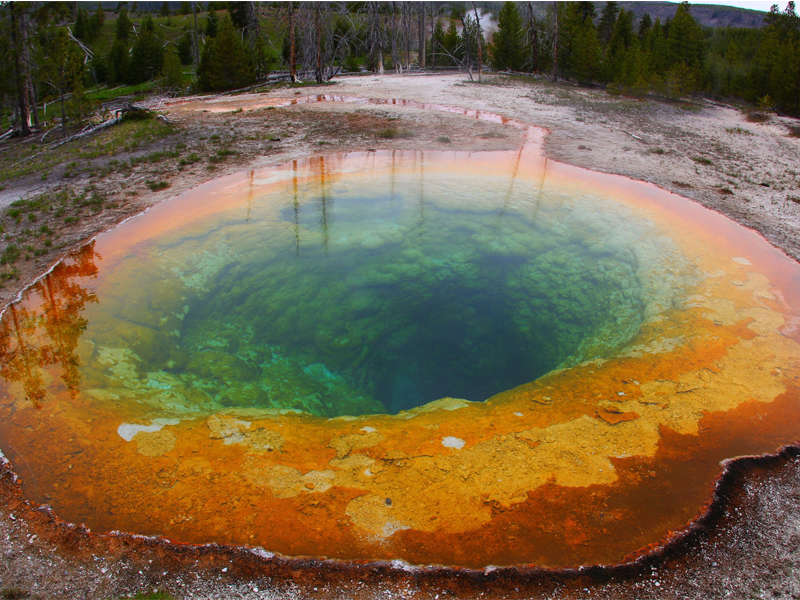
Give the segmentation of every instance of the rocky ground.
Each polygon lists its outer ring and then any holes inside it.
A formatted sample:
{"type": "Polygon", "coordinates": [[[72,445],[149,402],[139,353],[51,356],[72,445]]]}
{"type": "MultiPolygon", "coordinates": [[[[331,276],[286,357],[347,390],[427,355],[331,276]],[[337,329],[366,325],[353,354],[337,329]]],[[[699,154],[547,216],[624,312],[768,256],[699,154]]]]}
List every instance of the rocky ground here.
{"type": "MultiPolygon", "coordinates": [[[[220,98],[196,98],[171,104],[163,99],[150,100],[172,123],[132,128],[124,140],[111,131],[101,134],[108,143],[93,152],[90,140],[49,150],[30,141],[13,141],[0,147],[0,250],[5,254],[11,244],[20,247],[15,261],[6,260],[0,302],[3,306],[61,255],[123,219],[202,182],[238,170],[280,163],[314,153],[370,148],[509,149],[521,145],[520,130],[451,113],[395,103],[324,102],[283,106],[281,100],[318,94],[439,104],[491,112],[550,129],[545,148],[550,159],[649,181],[715,209],[756,230],[795,259],[800,259],[800,138],[790,135],[800,122],[775,115],[752,115],[736,108],[707,102],[667,102],[610,95],[602,91],[527,79],[491,76],[479,84],[465,81],[463,75],[355,76],[321,88],[288,89],[220,98]]],[[[520,579],[503,586],[453,586],[399,569],[359,584],[358,575],[347,578],[268,577],[229,569],[221,563],[191,569],[184,563],[120,552],[107,556],[73,552],[13,494],[0,495],[0,598],[114,598],[159,588],[184,598],[389,597],[489,597],[630,598],[800,598],[800,461],[788,457],[771,469],[746,476],[713,530],[696,538],[678,556],[646,569],[609,578],[520,579]]]]}

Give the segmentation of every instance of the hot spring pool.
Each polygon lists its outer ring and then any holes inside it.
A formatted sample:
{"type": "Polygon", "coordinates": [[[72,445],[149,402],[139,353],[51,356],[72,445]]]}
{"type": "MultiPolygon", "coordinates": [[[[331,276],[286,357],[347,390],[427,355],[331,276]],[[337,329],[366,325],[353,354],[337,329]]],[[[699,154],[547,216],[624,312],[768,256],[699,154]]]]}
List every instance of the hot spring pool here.
{"type": "Polygon", "coordinates": [[[2,315],[0,398],[0,445],[19,473],[28,497],[94,529],[162,535],[179,542],[244,544],[283,554],[349,559],[392,559],[473,567],[508,564],[562,567],[622,561],[664,540],[704,510],[724,458],[771,451],[796,439],[800,412],[798,323],[800,267],[760,238],[717,214],[653,186],[544,160],[532,129],[531,142],[518,152],[360,152],[320,157],[218,179],[130,219],[61,263],[2,315]]]}

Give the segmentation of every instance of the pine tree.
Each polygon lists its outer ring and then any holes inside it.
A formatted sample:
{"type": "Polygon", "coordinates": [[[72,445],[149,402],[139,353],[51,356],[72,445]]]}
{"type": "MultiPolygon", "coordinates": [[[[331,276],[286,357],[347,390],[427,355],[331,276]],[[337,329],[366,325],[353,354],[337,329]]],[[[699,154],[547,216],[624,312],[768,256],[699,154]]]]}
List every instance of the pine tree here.
{"type": "Polygon", "coordinates": [[[508,69],[518,71],[522,69],[525,60],[524,33],[522,22],[515,3],[507,1],[502,6],[498,19],[498,28],[494,35],[493,42],[490,48],[491,55],[494,68],[500,70],[508,69]]]}
{"type": "Polygon", "coordinates": [[[442,49],[444,48],[445,33],[440,21],[437,19],[434,26],[429,47],[430,55],[427,62],[432,66],[437,66],[441,64],[443,60],[441,56],[442,49]]]}
{"type": "Polygon", "coordinates": [[[100,33],[105,21],[105,15],[101,5],[100,6],[99,2],[96,10],[90,19],[90,36],[92,41],[96,40],[100,33]]]}
{"type": "Polygon", "coordinates": [[[800,50],[800,17],[796,14],[794,2],[789,2],[783,12],[779,11],[777,6],[773,6],[766,20],[763,39],[758,48],[753,67],[753,73],[751,77],[754,99],[758,99],[768,96],[778,109],[794,114],[800,114],[800,60],[797,55],[800,50]]]}
{"type": "Polygon", "coordinates": [[[165,52],[162,71],[161,86],[166,89],[175,91],[180,90],[183,86],[183,74],[180,60],[177,51],[174,47],[171,47],[165,52]]]}
{"type": "Polygon", "coordinates": [[[198,71],[198,83],[201,89],[211,91],[239,88],[252,83],[255,79],[255,73],[254,66],[245,46],[229,18],[225,17],[220,20],[218,33],[216,37],[208,41],[204,50],[198,71]]]}
{"type": "Polygon", "coordinates": [[[132,23],[129,18],[126,7],[120,8],[116,22],[115,31],[116,40],[127,41],[132,31],[132,23]]]}
{"type": "Polygon", "coordinates": [[[669,62],[671,66],[681,63],[692,69],[699,68],[702,59],[703,37],[702,30],[696,20],[691,16],[688,2],[682,2],[678,7],[675,15],[669,24],[668,36],[669,62]]]}
{"type": "Polygon", "coordinates": [[[627,52],[633,42],[634,38],[632,13],[623,9],[618,13],[606,51],[606,65],[605,67],[607,80],[619,82],[627,52]]]}
{"type": "Polygon", "coordinates": [[[606,44],[609,42],[617,18],[618,8],[617,2],[611,1],[607,1],[601,15],[600,21],[598,27],[598,33],[602,42],[606,44]]]}
{"type": "Polygon", "coordinates": [[[80,39],[81,41],[88,42],[90,41],[89,28],[89,20],[88,15],[85,9],[79,8],[78,10],[73,32],[76,38],[80,39]]]}
{"type": "Polygon", "coordinates": [[[678,7],[675,15],[668,25],[667,52],[666,94],[677,97],[696,91],[700,86],[702,56],[703,58],[703,35],[702,30],[696,20],[691,16],[688,2],[682,2],[678,7]]]}
{"type": "Polygon", "coordinates": [[[129,79],[130,61],[129,50],[126,42],[117,38],[113,44],[108,56],[107,62],[108,70],[108,81],[111,83],[118,83],[127,82],[129,79]]]}
{"type": "Polygon", "coordinates": [[[243,29],[247,26],[248,20],[248,11],[247,2],[241,1],[229,3],[228,12],[233,25],[238,29],[243,29]]]}
{"type": "Polygon", "coordinates": [[[65,95],[79,82],[83,72],[83,55],[77,45],[68,36],[67,30],[58,26],[49,30],[45,35],[41,50],[42,56],[40,60],[40,77],[58,96],[60,100],[62,127],[66,128],[67,117],[65,101],[65,95]]]}
{"type": "Polygon", "coordinates": [[[571,72],[579,81],[590,82],[600,79],[602,54],[602,50],[598,35],[592,19],[587,16],[578,25],[575,31],[570,52],[570,60],[571,72]]]}
{"type": "Polygon", "coordinates": [[[581,22],[584,22],[588,19],[594,21],[596,14],[594,3],[585,1],[574,2],[577,6],[577,10],[581,20],[581,22]]]}
{"type": "Polygon", "coordinates": [[[640,19],[638,33],[640,40],[644,40],[652,27],[653,23],[649,13],[645,13],[640,19]]]}
{"type": "Polygon", "coordinates": [[[218,27],[218,19],[217,15],[215,11],[209,8],[206,23],[205,32],[207,36],[212,38],[217,35],[218,27]]]}
{"type": "Polygon", "coordinates": [[[132,83],[140,83],[154,78],[161,73],[163,62],[163,49],[161,41],[156,34],[152,18],[148,16],[141,25],[140,31],[132,50],[128,81],[132,83]]]}
{"type": "Polygon", "coordinates": [[[76,73],[71,85],[71,94],[67,106],[67,112],[68,118],[76,121],[81,119],[89,113],[91,108],[92,103],[86,98],[83,82],[83,68],[77,73],[76,73]]]}
{"type": "Polygon", "coordinates": [[[187,32],[178,40],[177,51],[181,64],[188,65],[193,63],[192,41],[191,32],[187,32]]]}
{"type": "Polygon", "coordinates": [[[444,65],[454,65],[463,55],[463,48],[462,39],[457,30],[454,21],[451,20],[444,37],[443,46],[445,53],[444,65]]]}

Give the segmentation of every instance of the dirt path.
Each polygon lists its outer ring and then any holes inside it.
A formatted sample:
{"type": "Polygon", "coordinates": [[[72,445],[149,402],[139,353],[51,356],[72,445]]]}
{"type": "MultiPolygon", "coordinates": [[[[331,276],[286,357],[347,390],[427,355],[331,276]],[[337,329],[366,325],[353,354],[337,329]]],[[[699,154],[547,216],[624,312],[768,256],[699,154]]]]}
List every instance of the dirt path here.
{"type": "MultiPolygon", "coordinates": [[[[489,111],[551,129],[545,147],[551,159],[649,181],[720,211],[759,232],[796,259],[800,258],[800,139],[789,136],[788,126],[799,122],[773,116],[765,123],[751,123],[735,108],[709,104],[674,104],[626,98],[570,86],[497,78],[480,85],[467,83],[461,75],[439,76],[370,76],[347,78],[332,86],[304,89],[298,99],[318,93],[365,98],[399,99],[489,111]]],[[[276,106],[296,92],[284,89],[266,93],[184,101],[161,107],[177,125],[176,130],[129,153],[96,159],[68,178],[69,166],[57,163],[46,183],[36,174],[4,183],[3,202],[64,188],[79,190],[101,183],[109,201],[68,226],[48,215],[36,223],[59,228],[62,243],[19,265],[18,277],[0,290],[0,303],[4,305],[60,255],[130,215],[210,179],[242,169],[280,163],[314,153],[370,148],[443,148],[479,150],[517,148],[521,142],[521,132],[502,125],[406,105],[335,102],[276,106]],[[127,169],[109,168],[111,162],[161,153],[175,154],[150,162],[144,159],[127,169]],[[167,189],[152,191],[152,181],[168,183],[167,189]]],[[[794,458],[775,471],[748,480],[715,531],[697,539],[684,555],[650,571],[629,574],[612,581],[596,581],[589,577],[544,585],[521,582],[519,588],[495,589],[494,597],[613,598],[800,598],[800,463],[794,458]]],[[[185,598],[415,597],[436,598],[452,595],[477,598],[480,594],[432,584],[403,570],[370,586],[339,582],[311,583],[236,575],[219,565],[188,570],[172,563],[123,554],[86,560],[61,551],[45,525],[28,522],[18,498],[6,495],[0,506],[0,585],[4,597],[69,598],[109,598],[160,588],[185,598]]]]}

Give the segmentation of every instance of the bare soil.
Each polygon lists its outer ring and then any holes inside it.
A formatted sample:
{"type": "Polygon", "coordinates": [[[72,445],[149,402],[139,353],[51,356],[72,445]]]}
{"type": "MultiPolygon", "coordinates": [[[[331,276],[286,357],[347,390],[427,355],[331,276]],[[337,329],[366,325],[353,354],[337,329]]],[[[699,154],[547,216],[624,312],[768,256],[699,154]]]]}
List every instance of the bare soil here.
{"type": "MultiPolygon", "coordinates": [[[[705,598],[800,598],[800,460],[789,456],[770,468],[744,476],[713,529],[696,536],[677,556],[611,576],[585,572],[566,577],[511,578],[498,587],[490,575],[457,585],[399,568],[363,573],[364,580],[336,578],[326,581],[300,570],[269,577],[236,566],[236,560],[197,563],[131,550],[104,553],[102,543],[80,541],[82,552],[70,547],[78,538],[54,533],[53,519],[24,504],[6,473],[0,475],[7,492],[0,494],[0,598],[115,598],[161,588],[180,598],[376,598],[380,597],[705,598]]],[[[773,115],[763,123],[751,123],[738,108],[709,102],[667,102],[610,95],[606,92],[528,79],[491,76],[479,84],[465,81],[463,75],[343,77],[336,85],[303,89],[302,96],[317,93],[434,103],[492,112],[550,129],[545,152],[555,160],[651,182],[711,207],[754,229],[795,259],[800,259],[800,138],[789,135],[799,120],[773,115]]],[[[16,261],[16,277],[0,287],[0,306],[4,306],[66,252],[127,217],[208,180],[230,172],[285,162],[311,154],[380,148],[479,150],[518,148],[522,140],[519,130],[464,117],[396,104],[324,103],[277,107],[278,101],[301,93],[281,88],[270,93],[188,99],[175,103],[156,98],[150,101],[175,123],[171,131],[134,149],[71,164],[67,160],[49,165],[46,177],[35,171],[0,183],[0,210],[5,210],[0,250],[31,232],[31,221],[8,218],[7,207],[12,201],[67,190],[76,195],[102,188],[103,201],[87,207],[70,206],[74,222],[50,213],[37,214],[35,225],[56,231],[54,242],[16,261]]],[[[0,146],[0,160],[20,156],[22,141],[0,146]]]]}

